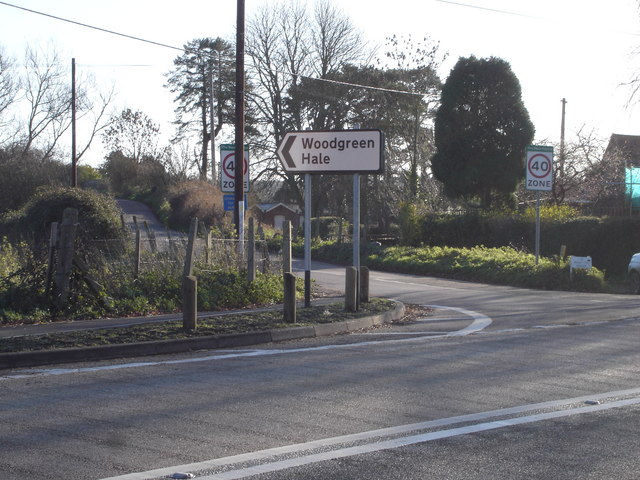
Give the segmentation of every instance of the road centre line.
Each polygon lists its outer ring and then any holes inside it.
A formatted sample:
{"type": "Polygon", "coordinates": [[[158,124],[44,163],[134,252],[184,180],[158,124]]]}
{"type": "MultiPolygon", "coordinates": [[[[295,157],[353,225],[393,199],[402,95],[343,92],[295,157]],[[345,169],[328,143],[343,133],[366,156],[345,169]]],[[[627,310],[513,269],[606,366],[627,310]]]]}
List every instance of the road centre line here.
{"type": "MultiPolygon", "coordinates": [[[[5,375],[0,374],[0,381],[40,377],[56,376],[76,373],[87,373],[166,365],[175,365],[241,358],[324,351],[337,349],[367,347],[374,345],[422,341],[424,339],[408,338],[393,340],[375,340],[345,344],[334,344],[315,347],[307,347],[288,349],[274,349],[231,351],[221,354],[217,352],[213,355],[174,360],[153,361],[106,365],[91,367],[18,370],[25,373],[17,373],[5,375]]],[[[455,307],[448,307],[432,305],[424,305],[424,307],[451,309],[472,317],[472,324],[460,330],[439,335],[429,335],[424,337],[430,339],[436,338],[464,336],[480,331],[491,323],[490,318],[476,312],[455,307]]]]}
{"type": "Polygon", "coordinates": [[[593,413],[609,409],[640,404],[640,388],[635,388],[519,406],[386,428],[284,446],[205,461],[106,478],[101,480],[150,480],[177,472],[194,472],[251,462],[268,461],[267,463],[206,476],[197,475],[200,480],[240,479],[263,473],[281,470],[298,466],[411,445],[451,437],[586,413],[593,413]],[[609,399],[630,396],[636,397],[587,406],[570,406],[587,402],[597,402],[609,399]],[[444,427],[444,429],[385,440],[381,438],[417,432],[418,431],[444,427]],[[278,460],[279,456],[301,453],[301,455],[287,460],[278,460]],[[557,409],[553,411],[523,416],[518,415],[546,409],[557,409]],[[306,453],[321,448],[329,448],[335,446],[339,448],[319,453],[306,453]],[[445,428],[468,422],[480,422],[473,424],[452,428],[445,428]],[[346,446],[346,444],[363,441],[368,443],[357,446],[346,446]],[[512,416],[488,422],[483,421],[512,416]]]}

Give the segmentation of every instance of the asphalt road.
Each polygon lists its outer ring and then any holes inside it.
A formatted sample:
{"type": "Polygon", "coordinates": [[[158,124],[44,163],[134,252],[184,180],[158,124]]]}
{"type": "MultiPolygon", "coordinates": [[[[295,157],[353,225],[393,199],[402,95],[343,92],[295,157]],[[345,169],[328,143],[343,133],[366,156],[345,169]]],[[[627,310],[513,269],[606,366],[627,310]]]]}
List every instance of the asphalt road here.
{"type": "Polygon", "coordinates": [[[136,223],[140,230],[142,239],[145,246],[147,242],[151,243],[153,241],[159,251],[166,251],[170,241],[174,241],[187,237],[184,233],[173,230],[168,230],[158,219],[150,208],[145,204],[141,202],[125,199],[117,199],[118,206],[122,209],[124,222],[131,231],[135,233],[136,223]]]}
{"type": "MultiPolygon", "coordinates": [[[[383,273],[372,275],[371,291],[407,302],[434,306],[433,314],[421,322],[342,336],[269,345],[247,350],[205,351],[182,355],[0,372],[0,479],[159,479],[175,473],[193,473],[200,479],[244,478],[267,479],[339,479],[638,478],[640,446],[640,342],[637,297],[532,291],[383,273]]],[[[319,265],[313,274],[324,286],[339,289],[345,280],[340,269],[319,265]]]]}

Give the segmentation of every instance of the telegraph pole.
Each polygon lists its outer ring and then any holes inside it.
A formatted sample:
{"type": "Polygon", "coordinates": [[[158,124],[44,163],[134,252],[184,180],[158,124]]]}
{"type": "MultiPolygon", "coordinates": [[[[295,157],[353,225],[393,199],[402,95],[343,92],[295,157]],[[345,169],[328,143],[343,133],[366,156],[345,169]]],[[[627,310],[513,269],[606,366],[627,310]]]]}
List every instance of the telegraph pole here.
{"type": "Polygon", "coordinates": [[[71,102],[71,108],[72,116],[71,121],[72,143],[71,147],[72,151],[71,166],[71,187],[77,187],[77,169],[76,146],[76,69],[75,58],[72,58],[72,69],[71,102]]]}
{"type": "Polygon", "coordinates": [[[561,101],[562,105],[561,127],[560,146],[560,171],[561,175],[564,174],[565,160],[565,123],[566,105],[567,101],[564,97],[561,101]]]}
{"type": "Polygon", "coordinates": [[[237,0],[237,25],[236,48],[236,78],[235,107],[235,187],[234,191],[235,195],[235,200],[234,221],[239,240],[239,248],[243,249],[244,233],[244,118],[245,114],[244,109],[244,101],[245,75],[244,62],[245,40],[245,0],[237,0]]]}

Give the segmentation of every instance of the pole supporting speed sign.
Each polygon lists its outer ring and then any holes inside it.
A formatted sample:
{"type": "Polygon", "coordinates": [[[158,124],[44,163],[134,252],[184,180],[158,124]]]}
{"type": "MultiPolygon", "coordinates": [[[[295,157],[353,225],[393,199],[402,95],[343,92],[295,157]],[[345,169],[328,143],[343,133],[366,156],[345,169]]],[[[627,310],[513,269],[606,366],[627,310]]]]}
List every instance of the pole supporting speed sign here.
{"type": "Polygon", "coordinates": [[[551,191],[553,186],[553,147],[545,146],[537,146],[533,145],[526,148],[526,190],[551,191]]]}

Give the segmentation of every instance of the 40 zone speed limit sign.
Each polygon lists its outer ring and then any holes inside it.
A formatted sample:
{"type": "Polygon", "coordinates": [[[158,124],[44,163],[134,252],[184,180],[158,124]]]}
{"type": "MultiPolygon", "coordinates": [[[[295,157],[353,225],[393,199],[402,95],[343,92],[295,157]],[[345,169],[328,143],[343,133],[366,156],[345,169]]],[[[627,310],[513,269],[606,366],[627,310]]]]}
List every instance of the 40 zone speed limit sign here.
{"type": "MultiPolygon", "coordinates": [[[[220,146],[221,170],[220,168],[221,188],[222,192],[235,192],[235,180],[236,176],[235,169],[235,144],[224,144],[220,146]]],[[[244,193],[249,192],[250,183],[249,182],[249,153],[248,146],[245,144],[244,149],[243,169],[244,193]]]]}
{"type": "Polygon", "coordinates": [[[553,147],[545,146],[528,146],[526,150],[526,190],[551,191],[553,184],[553,147]]]}

